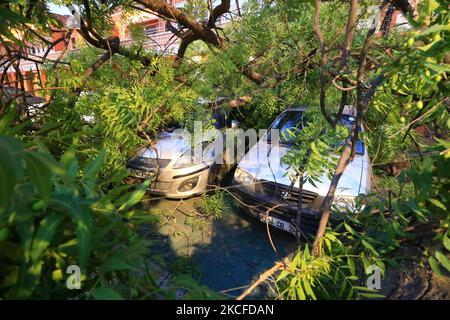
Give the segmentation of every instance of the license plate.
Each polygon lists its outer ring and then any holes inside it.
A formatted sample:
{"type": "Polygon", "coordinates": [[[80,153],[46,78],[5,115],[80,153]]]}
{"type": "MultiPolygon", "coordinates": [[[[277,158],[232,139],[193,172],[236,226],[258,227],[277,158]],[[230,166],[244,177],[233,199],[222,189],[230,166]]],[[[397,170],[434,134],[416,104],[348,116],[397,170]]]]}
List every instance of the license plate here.
{"type": "Polygon", "coordinates": [[[260,213],[259,217],[260,221],[264,223],[267,223],[272,226],[282,230],[290,233],[298,237],[300,236],[300,234],[296,229],[292,223],[291,225],[291,223],[275,217],[269,216],[260,213]]]}
{"type": "Polygon", "coordinates": [[[139,178],[146,179],[155,174],[152,172],[142,171],[136,170],[132,170],[131,173],[134,177],[139,178]]]}

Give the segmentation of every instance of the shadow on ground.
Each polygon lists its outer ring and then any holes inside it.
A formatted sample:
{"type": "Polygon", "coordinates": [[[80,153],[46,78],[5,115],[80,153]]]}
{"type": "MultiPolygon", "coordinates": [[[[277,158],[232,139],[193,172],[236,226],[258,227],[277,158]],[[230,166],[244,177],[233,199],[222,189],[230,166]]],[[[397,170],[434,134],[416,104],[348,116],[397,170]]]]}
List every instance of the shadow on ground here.
{"type": "MultiPolygon", "coordinates": [[[[160,239],[155,248],[170,261],[175,261],[181,257],[189,257],[200,272],[200,282],[210,288],[222,293],[231,298],[236,297],[265,270],[272,267],[274,263],[294,251],[297,245],[297,240],[289,234],[272,228],[270,230],[271,236],[279,255],[275,253],[270,243],[265,225],[258,221],[248,216],[238,208],[229,208],[220,220],[208,221],[196,215],[195,210],[201,198],[197,197],[181,201],[162,199],[164,200],[150,201],[147,205],[148,209],[160,215],[161,219],[160,239]]],[[[250,297],[262,299],[273,295],[273,290],[267,286],[262,286],[254,291],[250,297]]]]}

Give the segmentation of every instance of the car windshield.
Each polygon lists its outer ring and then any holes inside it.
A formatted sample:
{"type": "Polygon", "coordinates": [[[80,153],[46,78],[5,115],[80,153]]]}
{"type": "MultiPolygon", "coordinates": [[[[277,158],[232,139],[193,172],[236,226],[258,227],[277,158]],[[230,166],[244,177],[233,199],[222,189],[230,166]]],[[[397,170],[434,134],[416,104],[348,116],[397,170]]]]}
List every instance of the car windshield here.
{"type": "MultiPolygon", "coordinates": [[[[347,126],[351,127],[355,125],[356,121],[355,117],[351,116],[353,115],[343,114],[341,117],[341,123],[347,126]]],[[[365,148],[364,143],[362,140],[358,139],[356,142],[356,154],[359,155],[364,155],[365,151],[365,148]]],[[[361,129],[359,129],[359,132],[361,132],[361,129]]]]}
{"type": "Polygon", "coordinates": [[[353,116],[346,114],[342,114],[341,119],[341,123],[347,126],[353,126],[355,123],[355,118],[353,116]]]}
{"type": "MultiPolygon", "coordinates": [[[[272,125],[271,129],[275,129],[279,130],[280,144],[291,145],[294,138],[293,135],[288,133],[290,129],[291,130],[295,128],[299,130],[303,128],[306,123],[305,111],[288,111],[282,114],[272,125]]],[[[343,114],[341,119],[341,123],[347,126],[351,126],[355,124],[355,118],[350,115],[343,114]]],[[[360,155],[364,155],[365,149],[364,142],[358,138],[356,148],[356,154],[360,155]]],[[[271,133],[269,130],[267,137],[267,140],[270,144],[271,140],[271,133]]],[[[345,143],[342,142],[337,145],[341,146],[345,143]]]]}
{"type": "MultiPolygon", "coordinates": [[[[291,144],[293,138],[292,133],[294,128],[300,130],[303,128],[306,121],[305,113],[302,111],[287,111],[283,114],[278,118],[277,118],[271,128],[271,130],[274,129],[279,130],[280,143],[287,144],[291,144]]],[[[268,133],[268,142],[271,142],[270,130],[268,133]]]]}
{"type": "Polygon", "coordinates": [[[356,143],[356,154],[360,155],[364,155],[365,151],[364,145],[363,141],[358,139],[356,143]]]}

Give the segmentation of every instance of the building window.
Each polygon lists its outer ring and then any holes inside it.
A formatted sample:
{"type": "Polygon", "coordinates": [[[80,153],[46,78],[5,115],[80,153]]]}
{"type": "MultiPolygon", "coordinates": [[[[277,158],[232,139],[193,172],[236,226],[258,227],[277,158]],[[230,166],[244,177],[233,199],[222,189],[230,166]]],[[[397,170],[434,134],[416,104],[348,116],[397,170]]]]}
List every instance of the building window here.
{"type": "Polygon", "coordinates": [[[71,38],[72,48],[75,48],[76,46],[76,39],[75,38],[71,38]]]}
{"type": "Polygon", "coordinates": [[[145,27],[144,30],[144,31],[147,36],[154,35],[158,33],[158,27],[155,23],[154,25],[150,25],[145,27]]]}

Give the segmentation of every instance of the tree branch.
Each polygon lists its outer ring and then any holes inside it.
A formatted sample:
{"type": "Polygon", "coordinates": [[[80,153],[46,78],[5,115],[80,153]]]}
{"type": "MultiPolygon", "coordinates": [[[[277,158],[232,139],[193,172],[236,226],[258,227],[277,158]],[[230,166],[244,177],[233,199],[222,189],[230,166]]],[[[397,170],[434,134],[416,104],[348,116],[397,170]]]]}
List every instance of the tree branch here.
{"type": "Polygon", "coordinates": [[[320,29],[320,12],[321,0],[314,0],[314,9],[315,7],[314,16],[314,26],[313,28],[319,42],[320,56],[320,68],[319,72],[320,82],[320,109],[326,120],[333,126],[333,121],[331,117],[328,113],[326,109],[326,69],[327,57],[325,44],[323,35],[320,29]]]}
{"type": "MultiPolygon", "coordinates": [[[[350,6],[349,15],[346,27],[346,34],[343,45],[341,50],[340,69],[348,74],[348,61],[351,48],[353,40],[354,32],[355,31],[359,5],[358,0],[351,0],[350,6]]],[[[343,78],[342,83],[342,87],[343,87],[340,105],[339,109],[334,121],[334,127],[339,122],[344,108],[348,101],[348,80],[343,78]]]]}
{"type": "Polygon", "coordinates": [[[207,25],[211,29],[215,27],[216,20],[223,14],[229,12],[230,8],[230,0],[222,0],[220,4],[215,7],[212,11],[209,18],[207,25]]]}

